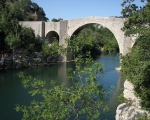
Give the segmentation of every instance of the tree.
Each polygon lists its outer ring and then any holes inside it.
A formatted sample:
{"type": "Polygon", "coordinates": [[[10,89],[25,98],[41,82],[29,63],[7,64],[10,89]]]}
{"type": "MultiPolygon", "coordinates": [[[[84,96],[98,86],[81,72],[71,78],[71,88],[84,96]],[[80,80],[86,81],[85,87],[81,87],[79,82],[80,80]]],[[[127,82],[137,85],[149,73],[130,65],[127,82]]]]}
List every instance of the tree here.
{"type": "Polygon", "coordinates": [[[68,39],[68,53],[75,55],[79,54],[83,54],[86,55],[86,52],[89,51],[90,51],[92,56],[98,55],[102,52],[108,52],[119,51],[118,43],[117,42],[114,36],[108,29],[101,26],[100,28],[98,24],[93,24],[89,25],[84,28],[80,28],[79,30],[75,31],[74,36],[71,37],[69,41],[68,39]],[[101,51],[102,49],[103,47],[103,51],[101,51]]]}
{"type": "Polygon", "coordinates": [[[21,21],[26,20],[30,18],[31,18],[30,11],[30,7],[31,1],[29,0],[19,0],[21,1],[15,0],[12,1],[10,0],[6,1],[2,4],[4,4],[3,8],[4,8],[6,12],[7,10],[8,16],[8,17],[12,19],[16,19],[21,21]]]}
{"type": "Polygon", "coordinates": [[[20,38],[20,36],[16,34],[15,36],[13,33],[9,33],[6,38],[6,40],[8,44],[13,51],[18,47],[21,41],[20,38]]]}
{"type": "Polygon", "coordinates": [[[35,42],[35,36],[34,32],[31,28],[23,27],[22,28],[20,32],[21,42],[21,46],[20,44],[21,47],[19,48],[28,49],[26,50],[33,49],[30,47],[34,46],[35,42]]]}
{"type": "Polygon", "coordinates": [[[6,34],[8,31],[8,23],[7,14],[4,10],[2,6],[0,4],[0,50],[4,51],[4,49],[5,51],[8,47],[5,42],[5,39],[7,34],[6,34]]]}
{"type": "MultiPolygon", "coordinates": [[[[20,40],[20,33],[19,35],[20,26],[17,20],[15,19],[10,19],[9,16],[8,16],[6,11],[2,8],[1,9],[2,11],[0,13],[1,14],[0,21],[0,32],[1,36],[2,40],[1,38],[1,43],[3,43],[2,46],[3,44],[3,48],[9,48],[7,47],[9,46],[12,50],[13,48],[13,50],[19,46],[20,40]]],[[[5,49],[1,49],[3,50],[5,49]]]]}
{"type": "Polygon", "coordinates": [[[14,19],[14,18],[20,21],[25,21],[23,20],[30,21],[46,21],[49,19],[46,16],[46,15],[42,7],[39,7],[38,4],[35,3],[30,0],[4,0],[3,2],[1,1],[0,0],[1,4],[1,5],[5,10],[8,14],[9,17],[14,19]]]}
{"type": "Polygon", "coordinates": [[[149,33],[149,28],[150,24],[149,19],[150,19],[149,15],[150,13],[149,8],[150,10],[150,4],[148,0],[141,0],[141,2],[146,2],[146,5],[140,6],[138,6],[135,4],[131,2],[135,0],[131,0],[127,1],[129,0],[124,0],[124,3],[123,1],[122,6],[125,8],[122,11],[123,17],[125,17],[129,19],[125,22],[123,30],[126,32],[126,35],[138,34],[138,36],[142,35],[143,34],[147,34],[148,31],[149,33]]]}
{"type": "Polygon", "coordinates": [[[60,85],[56,85],[53,81],[48,85],[44,81],[38,80],[35,79],[30,76],[24,76],[21,72],[20,77],[21,77],[23,81],[22,82],[25,88],[31,87],[33,89],[29,92],[32,96],[37,95],[41,95],[43,99],[41,100],[43,101],[32,101],[30,105],[31,106],[25,106],[17,105],[16,110],[19,111],[23,112],[23,120],[30,119],[42,119],[46,120],[50,119],[61,119],[59,120],[68,119],[73,119],[78,120],[82,118],[96,120],[99,118],[100,113],[100,109],[101,109],[105,106],[102,101],[102,100],[104,96],[104,92],[102,86],[98,83],[97,78],[100,74],[102,71],[102,67],[99,63],[92,60],[93,59],[87,58],[84,59],[80,56],[75,59],[75,62],[76,66],[74,71],[70,70],[68,72],[68,77],[67,79],[72,81],[73,85],[69,88],[65,86],[65,83],[60,85]],[[81,66],[85,66],[82,69],[81,66]]]}
{"type": "Polygon", "coordinates": [[[101,48],[103,48],[103,52],[110,52],[108,53],[113,52],[115,52],[113,51],[118,52],[119,51],[119,47],[116,39],[112,32],[106,28],[101,26],[98,30],[97,28],[97,31],[100,35],[100,39],[98,39],[98,43],[101,48]]]}
{"type": "Polygon", "coordinates": [[[36,49],[37,50],[36,44],[37,46],[38,44],[38,48],[40,48],[38,51],[41,50],[40,46],[41,45],[42,47],[42,43],[40,39],[35,38],[34,31],[30,28],[26,28],[19,25],[19,21],[22,20],[33,20],[32,11],[33,10],[35,9],[37,14],[38,15],[36,20],[42,20],[46,21],[45,13],[44,13],[43,9],[36,4],[38,7],[38,11],[35,6],[34,8],[32,5],[33,3],[30,1],[32,0],[2,0],[4,1],[0,1],[1,5],[0,3],[0,50],[3,51],[7,52],[10,50],[8,49],[13,49],[13,50],[17,48],[26,49],[32,51],[36,49]]]}
{"type": "Polygon", "coordinates": [[[59,19],[54,18],[50,21],[54,22],[58,22],[64,19],[61,18],[57,18],[59,19]]]}
{"type": "Polygon", "coordinates": [[[128,18],[128,19],[125,23],[123,30],[125,31],[126,35],[130,36],[135,35],[137,36],[137,39],[135,44],[130,53],[123,57],[122,58],[122,62],[121,64],[122,70],[121,70],[124,76],[133,83],[135,87],[135,91],[137,95],[141,98],[142,102],[142,106],[148,108],[146,109],[150,110],[150,100],[149,102],[150,94],[150,69],[150,24],[150,15],[149,17],[150,11],[150,2],[148,1],[149,0],[145,1],[145,5],[141,6],[138,6],[132,2],[134,2],[134,0],[124,0],[123,4],[121,4],[125,7],[122,12],[123,16],[128,18]]]}
{"type": "Polygon", "coordinates": [[[48,19],[46,16],[46,15],[42,7],[39,7],[37,3],[32,2],[31,5],[30,11],[32,12],[33,20],[36,21],[47,21],[48,19]]]}
{"type": "Polygon", "coordinates": [[[52,44],[43,44],[42,49],[43,49],[43,53],[46,55],[51,55],[51,56],[55,55],[59,55],[61,51],[60,52],[61,46],[60,48],[59,44],[57,40],[54,40],[52,44]]]}
{"type": "Polygon", "coordinates": [[[146,107],[148,110],[150,107],[150,100],[149,102],[150,94],[150,76],[150,46],[149,48],[150,42],[150,35],[144,35],[139,38],[137,43],[131,51],[131,52],[124,57],[122,57],[122,61],[121,64],[122,70],[121,70],[124,76],[133,83],[135,87],[134,88],[137,95],[141,98],[143,107],[146,107]]]}

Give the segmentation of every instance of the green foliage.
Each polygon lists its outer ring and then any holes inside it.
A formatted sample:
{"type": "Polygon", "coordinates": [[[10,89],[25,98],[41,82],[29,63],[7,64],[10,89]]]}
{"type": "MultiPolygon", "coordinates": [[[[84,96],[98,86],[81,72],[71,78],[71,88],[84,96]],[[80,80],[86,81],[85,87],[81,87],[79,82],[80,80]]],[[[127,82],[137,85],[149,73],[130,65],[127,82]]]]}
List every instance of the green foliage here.
{"type": "Polygon", "coordinates": [[[34,46],[34,50],[32,51],[41,52],[42,51],[43,39],[42,39],[39,37],[35,37],[34,44],[35,42],[34,46]]]}
{"type": "Polygon", "coordinates": [[[54,22],[58,22],[64,19],[61,18],[57,18],[59,19],[54,18],[50,21],[54,22]]]}
{"type": "Polygon", "coordinates": [[[118,98],[119,102],[122,103],[129,101],[125,98],[124,97],[123,93],[119,95],[118,98]]]}
{"type": "Polygon", "coordinates": [[[150,120],[150,117],[149,119],[147,115],[140,115],[137,120],[150,120]]]}
{"type": "Polygon", "coordinates": [[[141,98],[143,107],[146,107],[149,111],[150,107],[150,99],[149,101],[150,95],[150,51],[150,25],[149,23],[150,19],[149,15],[150,9],[150,4],[148,0],[142,8],[142,6],[138,7],[138,6],[132,3],[132,1],[129,1],[125,0],[123,4],[123,6],[127,6],[122,11],[124,16],[127,17],[128,17],[128,19],[125,23],[125,25],[123,29],[126,33],[126,34],[130,36],[134,34],[136,34],[138,37],[135,44],[130,53],[123,57],[122,56],[122,60],[121,67],[122,65],[122,70],[121,70],[124,76],[133,83],[135,87],[135,91],[138,97],[139,96],[141,98]]]}
{"type": "Polygon", "coordinates": [[[62,53],[63,51],[63,47],[59,45],[58,41],[57,40],[53,40],[53,43],[51,44],[43,44],[42,47],[43,52],[45,55],[49,55],[53,56],[54,55],[58,55],[62,53]]]}
{"type": "Polygon", "coordinates": [[[43,9],[36,4],[38,7],[38,9],[36,8],[30,0],[8,0],[2,0],[4,1],[0,1],[1,5],[0,3],[0,50],[3,51],[9,51],[9,49],[26,49],[30,51],[35,51],[33,50],[40,51],[41,49],[42,43],[40,39],[35,38],[34,31],[30,28],[21,27],[19,24],[19,20],[23,21],[24,20],[34,20],[33,16],[33,12],[36,12],[37,16],[36,15],[36,20],[42,20],[46,21],[47,19],[43,10],[43,9]]]}
{"type": "Polygon", "coordinates": [[[30,10],[31,14],[32,12],[31,16],[32,14],[32,19],[30,20],[39,21],[47,21],[48,19],[46,16],[46,15],[42,7],[39,7],[38,4],[37,4],[33,2],[31,2],[30,7],[31,5],[30,10]]]}
{"type": "Polygon", "coordinates": [[[33,48],[35,45],[35,38],[34,31],[30,28],[22,27],[20,34],[21,38],[21,47],[19,47],[25,49],[29,50],[33,50],[33,48]]]}
{"type": "Polygon", "coordinates": [[[9,14],[9,15],[11,18],[15,18],[21,21],[24,20],[28,20],[26,19],[30,17],[29,13],[30,11],[30,7],[31,1],[29,0],[19,0],[21,1],[7,2],[6,3],[7,10],[9,14]]]}
{"type": "Polygon", "coordinates": [[[2,7],[5,11],[6,12],[7,12],[8,17],[12,19],[16,19],[21,21],[26,20],[26,21],[28,20],[32,21],[30,20],[35,21],[46,21],[49,19],[44,16],[46,16],[44,11],[42,10],[44,9],[40,7],[35,3],[30,0],[16,0],[10,1],[12,0],[8,1],[10,0],[6,1],[3,1],[1,5],[1,9],[2,7]]]}
{"type": "Polygon", "coordinates": [[[86,53],[89,51],[93,51],[91,50],[95,48],[96,50],[96,46],[94,46],[94,44],[92,40],[92,37],[88,37],[88,38],[81,35],[79,36],[78,36],[70,40],[68,40],[68,54],[70,51],[71,55],[73,53],[75,55],[81,54],[86,55],[86,53]]]}
{"type": "Polygon", "coordinates": [[[117,42],[114,36],[108,29],[101,26],[100,28],[98,24],[94,24],[90,25],[85,28],[81,28],[73,33],[77,36],[72,36],[70,42],[69,40],[68,45],[72,46],[70,50],[69,48],[69,52],[73,53],[75,55],[82,53],[82,54],[86,55],[86,52],[90,51],[92,56],[99,54],[100,54],[101,50],[103,51],[101,52],[108,52],[117,51],[119,50],[117,42]]]}
{"type": "Polygon", "coordinates": [[[66,84],[62,84],[60,85],[56,84],[52,81],[49,83],[45,83],[44,81],[35,79],[30,76],[26,76],[21,73],[19,75],[22,79],[23,86],[26,88],[30,87],[32,89],[28,92],[33,96],[38,95],[42,95],[42,101],[32,101],[30,105],[31,106],[27,106],[17,105],[16,110],[19,111],[23,112],[23,120],[30,119],[35,119],[40,120],[38,119],[50,120],[57,119],[61,120],[66,119],[74,119],[78,120],[82,118],[87,119],[93,120],[97,120],[99,117],[100,113],[100,109],[102,109],[104,105],[103,104],[102,100],[104,96],[104,94],[103,87],[98,83],[97,78],[101,73],[103,69],[102,68],[101,64],[92,60],[93,59],[87,58],[83,59],[82,56],[80,56],[74,60],[76,65],[75,70],[70,70],[69,68],[68,75],[68,80],[72,81],[73,85],[69,88],[64,85],[66,84]]]}
{"type": "Polygon", "coordinates": [[[6,36],[6,40],[11,49],[14,49],[18,47],[20,43],[21,42],[20,37],[19,35],[15,35],[11,33],[10,33],[6,36]]]}
{"type": "Polygon", "coordinates": [[[115,52],[119,51],[118,43],[117,42],[115,38],[116,37],[111,37],[104,39],[107,41],[104,41],[103,50],[105,52],[111,52],[115,51],[115,52]]]}
{"type": "Polygon", "coordinates": [[[42,47],[43,52],[45,55],[49,55],[50,53],[50,46],[47,44],[43,44],[42,47]]]}
{"type": "Polygon", "coordinates": [[[149,86],[150,88],[149,80],[150,82],[150,75],[149,77],[150,71],[150,46],[149,48],[150,42],[150,36],[148,35],[144,35],[139,38],[137,43],[131,51],[132,52],[126,55],[127,56],[122,57],[122,61],[121,66],[122,66],[122,70],[121,70],[124,75],[125,75],[127,79],[131,80],[132,84],[133,82],[135,86],[135,90],[137,94],[142,100],[142,105],[145,107],[150,108],[150,100],[149,102],[150,95],[150,91],[149,86]]]}
{"type": "Polygon", "coordinates": [[[4,46],[8,46],[12,49],[14,49],[18,47],[20,43],[20,36],[19,31],[20,27],[17,20],[15,19],[10,19],[8,15],[7,17],[7,14],[4,10],[3,12],[3,8],[1,8],[2,10],[2,12],[0,12],[1,15],[0,20],[0,31],[1,39],[1,43],[4,43],[0,45],[1,46],[3,46],[5,48],[4,46]]]}
{"type": "Polygon", "coordinates": [[[135,4],[131,2],[132,3],[128,3],[127,0],[124,0],[127,2],[123,3],[123,5],[124,9],[122,11],[123,17],[127,17],[129,19],[125,22],[123,30],[125,31],[127,35],[137,34],[139,35],[146,34],[148,34],[146,33],[150,31],[149,28],[149,22],[150,18],[149,13],[150,15],[150,3],[148,2],[145,3],[145,6],[144,4],[142,8],[142,6],[138,6],[135,4]]]}
{"type": "Polygon", "coordinates": [[[103,52],[111,52],[115,51],[118,52],[119,50],[118,44],[116,39],[112,32],[106,28],[105,28],[101,26],[99,29],[97,29],[98,34],[100,34],[100,39],[98,41],[99,46],[102,48],[103,48],[103,52]]]}

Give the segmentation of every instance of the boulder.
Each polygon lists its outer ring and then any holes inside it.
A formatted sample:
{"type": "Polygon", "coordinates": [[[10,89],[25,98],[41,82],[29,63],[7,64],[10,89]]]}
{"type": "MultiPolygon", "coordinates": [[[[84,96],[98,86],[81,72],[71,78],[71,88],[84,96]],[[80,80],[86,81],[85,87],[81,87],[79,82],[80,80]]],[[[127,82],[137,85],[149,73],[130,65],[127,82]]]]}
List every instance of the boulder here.
{"type": "Polygon", "coordinates": [[[135,95],[134,86],[130,81],[126,80],[124,83],[124,89],[123,94],[124,92],[124,98],[126,98],[128,102],[127,103],[123,103],[118,106],[116,112],[116,120],[136,120],[139,118],[137,117],[143,116],[147,116],[148,118],[150,117],[150,113],[147,111],[142,109],[141,105],[141,101],[140,98],[136,97],[135,95]]]}

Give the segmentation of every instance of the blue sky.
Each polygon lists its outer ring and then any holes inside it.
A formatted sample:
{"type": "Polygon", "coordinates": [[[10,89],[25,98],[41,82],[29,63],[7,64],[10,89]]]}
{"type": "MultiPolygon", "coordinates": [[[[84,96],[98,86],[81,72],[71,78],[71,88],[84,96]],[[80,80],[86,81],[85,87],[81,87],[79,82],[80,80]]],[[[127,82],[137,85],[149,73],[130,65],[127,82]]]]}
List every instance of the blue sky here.
{"type": "Polygon", "coordinates": [[[121,4],[123,0],[32,0],[32,2],[36,2],[39,6],[43,8],[46,14],[50,21],[53,18],[63,18],[64,20],[68,20],[77,18],[81,18],[91,16],[100,16],[104,17],[115,16],[121,16],[121,11],[122,9],[121,4]]]}

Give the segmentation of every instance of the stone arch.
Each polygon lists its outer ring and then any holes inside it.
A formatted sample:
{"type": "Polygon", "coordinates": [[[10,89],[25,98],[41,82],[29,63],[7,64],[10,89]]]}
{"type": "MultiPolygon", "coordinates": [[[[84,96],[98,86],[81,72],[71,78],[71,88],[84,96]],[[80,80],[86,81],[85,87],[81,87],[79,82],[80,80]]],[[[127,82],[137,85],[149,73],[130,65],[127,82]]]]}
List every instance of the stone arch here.
{"type": "Polygon", "coordinates": [[[75,30],[74,31],[70,37],[71,37],[75,34],[78,34],[78,31],[80,31],[85,28],[89,26],[90,25],[95,24],[97,23],[88,23],[86,24],[82,26],[81,26],[75,30]]]}
{"type": "MultiPolygon", "coordinates": [[[[92,22],[93,23],[82,24],[84,25],[78,26],[79,27],[73,30],[75,31],[71,31],[73,32],[68,36],[72,37],[76,31],[84,26],[91,24],[97,24],[101,25],[101,24],[92,22]]],[[[107,27],[105,27],[109,30],[111,31],[109,32],[113,32],[112,33],[116,39],[119,47],[119,51],[121,51],[120,41],[118,40],[117,39],[114,32],[107,27]]],[[[102,25],[104,28],[105,26],[102,25]]]]}
{"type": "MultiPolygon", "coordinates": [[[[84,25],[75,30],[70,37],[71,39],[73,37],[74,34],[78,34],[77,32],[78,32],[78,29],[79,31],[82,30],[83,28],[88,27],[89,25],[96,24],[99,25],[99,27],[104,27],[104,26],[101,25],[101,24],[97,24],[97,23],[88,23],[84,25]]],[[[114,36],[117,42],[118,46],[119,47],[119,44],[113,32],[107,28],[113,35],[114,36]]],[[[120,48],[119,48],[119,51],[120,51],[120,48]]],[[[106,28],[106,27],[105,27],[106,28]]]]}
{"type": "Polygon", "coordinates": [[[55,31],[51,31],[47,33],[45,38],[45,42],[49,44],[52,44],[54,40],[58,40],[59,43],[59,36],[57,32],[55,31]]]}
{"type": "Polygon", "coordinates": [[[124,25],[124,21],[125,21],[124,19],[111,17],[109,18],[97,17],[93,16],[95,17],[90,17],[77,19],[68,21],[68,27],[69,27],[68,31],[68,35],[71,36],[72,36],[75,31],[79,28],[85,25],[90,24],[99,24],[108,29],[112,32],[116,39],[118,44],[120,53],[121,53],[125,52],[123,50],[123,43],[124,45],[123,41],[125,36],[123,31],[121,29],[124,25]]]}

